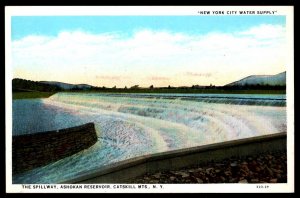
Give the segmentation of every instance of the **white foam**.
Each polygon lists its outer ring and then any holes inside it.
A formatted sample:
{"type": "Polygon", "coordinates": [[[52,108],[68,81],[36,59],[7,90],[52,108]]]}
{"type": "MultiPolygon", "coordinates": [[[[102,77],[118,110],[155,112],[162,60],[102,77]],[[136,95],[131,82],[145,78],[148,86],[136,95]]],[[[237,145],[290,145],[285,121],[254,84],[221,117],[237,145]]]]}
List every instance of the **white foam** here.
{"type": "MultiPolygon", "coordinates": [[[[236,105],[232,104],[207,102],[193,100],[169,99],[161,97],[143,97],[132,95],[127,95],[122,97],[109,94],[58,93],[47,99],[14,101],[14,135],[18,131],[24,133],[37,130],[44,131],[74,126],[94,121],[99,139],[97,143],[91,147],[72,156],[40,168],[35,169],[26,173],[13,177],[14,183],[54,183],[75,177],[78,173],[89,170],[118,161],[141,155],[188,147],[266,134],[286,131],[286,110],[285,106],[280,107],[276,106],[250,105],[236,105]],[[27,126],[34,126],[39,125],[34,130],[27,126]],[[41,125],[38,119],[42,119],[45,123],[41,125]],[[28,118],[20,121],[20,116],[28,118]],[[31,108],[22,108],[29,104],[31,108]],[[51,122],[47,122],[51,117],[51,122]]],[[[248,95],[246,97],[263,98],[270,99],[266,96],[248,95]]],[[[222,101],[226,100],[222,94],[222,101]]],[[[193,95],[191,97],[201,97],[193,95]]]]}

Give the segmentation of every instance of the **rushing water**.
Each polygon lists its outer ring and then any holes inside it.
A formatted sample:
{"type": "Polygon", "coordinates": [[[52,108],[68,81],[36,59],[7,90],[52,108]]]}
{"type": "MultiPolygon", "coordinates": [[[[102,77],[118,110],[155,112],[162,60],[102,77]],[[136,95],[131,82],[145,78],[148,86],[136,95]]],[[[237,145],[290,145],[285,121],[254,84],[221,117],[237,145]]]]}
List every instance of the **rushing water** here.
{"type": "Polygon", "coordinates": [[[141,155],[189,147],[261,135],[286,131],[286,102],[285,95],[247,95],[239,94],[235,95],[225,94],[105,94],[93,93],[89,94],[71,93],[58,93],[46,99],[13,100],[13,135],[18,135],[36,132],[53,130],[80,125],[89,122],[94,122],[98,135],[98,142],[91,147],[74,155],[50,164],[13,177],[13,183],[57,183],[75,177],[80,173],[122,160],[141,155]]]}

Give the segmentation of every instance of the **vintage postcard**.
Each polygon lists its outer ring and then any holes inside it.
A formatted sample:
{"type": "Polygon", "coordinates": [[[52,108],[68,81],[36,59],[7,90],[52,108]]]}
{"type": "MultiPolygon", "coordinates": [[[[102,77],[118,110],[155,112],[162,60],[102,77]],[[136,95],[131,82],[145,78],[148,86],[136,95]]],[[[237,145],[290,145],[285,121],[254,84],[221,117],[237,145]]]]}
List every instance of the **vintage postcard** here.
{"type": "Polygon", "coordinates": [[[294,192],[294,63],[293,6],[159,6],[140,6],[46,7],[7,6],[5,10],[6,132],[6,193],[63,192],[111,193],[116,192],[158,193],[181,192],[294,192]]]}

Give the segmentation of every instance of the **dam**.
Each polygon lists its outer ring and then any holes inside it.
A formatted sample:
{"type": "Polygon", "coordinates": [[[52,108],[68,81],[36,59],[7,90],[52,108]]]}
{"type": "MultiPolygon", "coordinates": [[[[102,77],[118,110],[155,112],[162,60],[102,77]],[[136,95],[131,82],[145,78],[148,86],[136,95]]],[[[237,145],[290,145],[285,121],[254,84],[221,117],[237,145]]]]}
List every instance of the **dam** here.
{"type": "Polygon", "coordinates": [[[45,99],[19,100],[13,101],[13,135],[21,135],[76,126],[91,122],[95,123],[95,128],[98,139],[96,143],[89,148],[55,162],[13,176],[13,183],[60,183],[74,178],[87,172],[125,160],[140,156],[205,145],[259,136],[287,132],[286,109],[286,100],[285,95],[251,94],[130,94],[98,93],[72,93],[62,92],[45,99]]]}

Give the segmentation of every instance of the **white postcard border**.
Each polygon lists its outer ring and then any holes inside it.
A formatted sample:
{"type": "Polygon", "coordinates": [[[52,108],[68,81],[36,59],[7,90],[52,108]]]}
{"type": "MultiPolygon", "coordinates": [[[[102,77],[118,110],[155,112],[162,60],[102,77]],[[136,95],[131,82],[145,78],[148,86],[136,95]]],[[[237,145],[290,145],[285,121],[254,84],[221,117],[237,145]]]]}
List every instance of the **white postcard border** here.
{"type": "MultiPolygon", "coordinates": [[[[165,193],[186,192],[190,193],[205,192],[260,192],[264,193],[275,192],[294,192],[294,34],[294,10],[293,6],[5,6],[5,77],[6,87],[5,91],[6,135],[6,192],[11,193],[47,193],[51,192],[58,193],[67,193],[71,192],[84,193],[126,193],[139,192],[148,193],[152,192],[165,193]],[[287,138],[288,178],[287,184],[192,184],[156,184],[156,186],[162,185],[162,188],[153,188],[153,184],[147,184],[148,188],[138,188],[140,184],[130,184],[133,188],[114,188],[114,185],[125,185],[123,184],[100,184],[103,185],[109,185],[110,189],[94,189],[84,188],[84,184],[82,184],[82,189],[61,189],[62,184],[53,184],[54,189],[46,188],[52,184],[28,184],[27,188],[22,185],[12,184],[12,163],[11,159],[12,131],[12,87],[11,82],[12,78],[11,35],[11,16],[68,16],[73,15],[90,16],[103,15],[110,16],[114,15],[139,16],[149,16],[154,15],[167,16],[171,15],[176,16],[190,15],[197,16],[213,16],[244,15],[237,12],[240,11],[270,11],[271,14],[266,13],[261,15],[286,15],[287,45],[286,59],[287,75],[287,138]],[[200,11],[224,11],[224,13],[213,15],[199,14],[200,11]],[[230,13],[230,11],[237,11],[236,14],[230,13]],[[35,185],[41,185],[37,188],[33,189],[35,185]]],[[[257,13],[251,14],[246,15],[258,15],[257,13]]]]}

